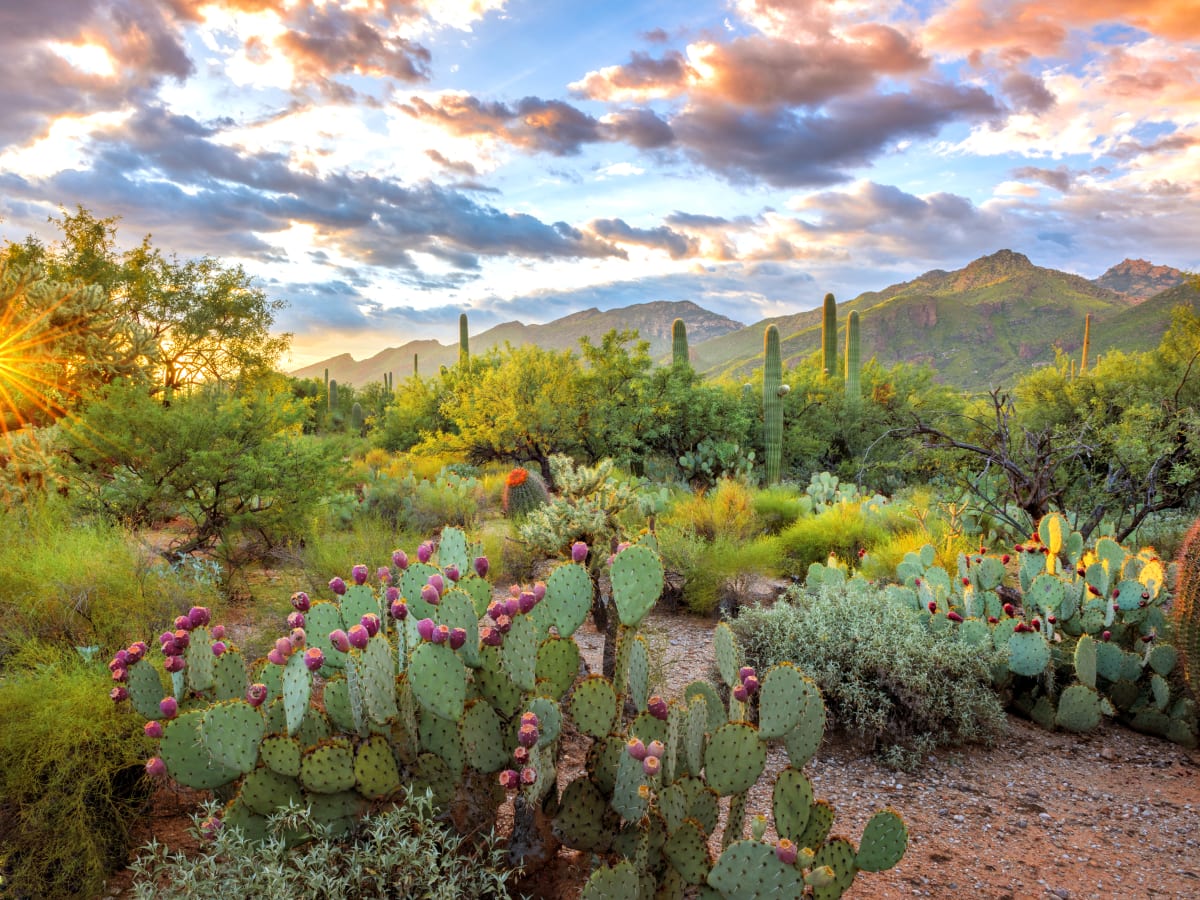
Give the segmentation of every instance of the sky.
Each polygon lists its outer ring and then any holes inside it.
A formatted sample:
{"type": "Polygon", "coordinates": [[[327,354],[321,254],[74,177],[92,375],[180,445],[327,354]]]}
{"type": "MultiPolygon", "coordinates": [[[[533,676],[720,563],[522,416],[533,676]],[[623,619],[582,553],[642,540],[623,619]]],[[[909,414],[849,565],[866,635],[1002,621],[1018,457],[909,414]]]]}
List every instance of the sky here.
{"type": "Polygon", "coordinates": [[[80,204],[99,216],[120,216],[120,240],[131,247],[150,233],[156,246],[184,257],[211,255],[244,267],[271,296],[289,302],[275,324],[293,335],[288,369],[347,352],[359,359],[419,337],[457,341],[459,313],[467,312],[473,333],[505,321],[544,322],[587,307],[611,308],[655,300],[689,300],[746,324],[815,307],[827,290],[844,299],[1008,247],[1041,265],[1094,277],[1126,257],[1200,270],[1200,0],[954,0],[912,3],[887,0],[616,0],[601,3],[537,0],[0,0],[0,240],[57,235],[48,218],[80,204]]]}

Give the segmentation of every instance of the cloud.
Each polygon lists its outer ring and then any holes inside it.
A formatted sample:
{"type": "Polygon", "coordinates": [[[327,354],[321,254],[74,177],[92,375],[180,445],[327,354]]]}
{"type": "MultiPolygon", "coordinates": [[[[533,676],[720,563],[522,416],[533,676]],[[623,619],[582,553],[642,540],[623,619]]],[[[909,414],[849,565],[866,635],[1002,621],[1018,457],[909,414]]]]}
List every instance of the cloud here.
{"type": "Polygon", "coordinates": [[[1031,166],[1018,167],[1012,171],[1012,177],[1017,180],[1024,181],[1035,181],[1053,188],[1059,192],[1064,194],[1070,191],[1075,176],[1064,164],[1052,169],[1048,169],[1031,166]]]}
{"type": "Polygon", "coordinates": [[[1016,109],[1023,112],[1040,113],[1049,110],[1056,102],[1054,95],[1047,89],[1044,82],[1040,77],[1020,72],[1012,72],[1003,79],[1001,89],[1004,95],[1016,109]]]}
{"type": "Polygon", "coordinates": [[[683,91],[691,78],[697,77],[680,52],[673,50],[657,60],[644,53],[633,51],[629,63],[588,73],[583,79],[568,86],[573,94],[587,99],[607,101],[636,100],[673,96],[683,91]]]}
{"type": "Polygon", "coordinates": [[[650,229],[634,228],[621,219],[598,219],[591,222],[588,227],[599,236],[615,243],[639,245],[653,249],[663,250],[673,259],[681,259],[696,255],[699,249],[697,243],[689,237],[666,226],[650,229]]]}

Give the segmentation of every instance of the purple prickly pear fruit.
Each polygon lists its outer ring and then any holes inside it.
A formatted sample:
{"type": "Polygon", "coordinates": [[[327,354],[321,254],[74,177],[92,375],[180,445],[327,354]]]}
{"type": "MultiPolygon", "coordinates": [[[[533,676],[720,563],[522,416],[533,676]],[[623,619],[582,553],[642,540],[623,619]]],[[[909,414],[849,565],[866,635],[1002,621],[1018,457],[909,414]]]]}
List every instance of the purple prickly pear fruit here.
{"type": "Polygon", "coordinates": [[[927,607],[930,613],[935,615],[937,612],[937,602],[932,600],[928,602],[927,607]]]}
{"type": "Polygon", "coordinates": [[[1047,617],[1047,622],[1052,625],[1057,624],[1057,617],[1050,613],[1047,617]]]}
{"type": "Polygon", "coordinates": [[[537,776],[536,770],[534,768],[526,766],[520,771],[520,782],[524,785],[532,785],[536,782],[537,776]]]}
{"type": "Polygon", "coordinates": [[[460,572],[457,566],[452,564],[446,567],[445,572],[445,577],[450,581],[456,583],[460,578],[460,572]]]}
{"type": "Polygon", "coordinates": [[[418,560],[423,564],[428,563],[433,553],[433,545],[429,542],[423,542],[418,549],[418,560]]]}
{"type": "Polygon", "coordinates": [[[167,720],[172,720],[178,715],[178,704],[175,698],[168,696],[161,700],[159,706],[160,712],[163,718],[167,720]]]}
{"type": "Polygon", "coordinates": [[[391,579],[391,571],[389,567],[383,566],[377,567],[376,574],[376,578],[382,584],[387,584],[391,579]]]}
{"type": "Polygon", "coordinates": [[[482,556],[474,558],[473,567],[477,575],[481,578],[485,578],[489,570],[489,560],[485,557],[482,556]]]}
{"type": "Polygon", "coordinates": [[[487,615],[494,621],[498,620],[499,616],[506,614],[506,609],[505,604],[499,601],[493,601],[487,608],[487,615]]]}
{"type": "Polygon", "coordinates": [[[648,755],[657,757],[661,759],[665,753],[665,747],[662,741],[654,740],[647,745],[647,751],[648,755]]]}
{"type": "Polygon", "coordinates": [[[166,763],[158,756],[149,758],[145,765],[145,770],[150,777],[157,778],[166,777],[167,771],[166,763]]]}
{"type": "Polygon", "coordinates": [[[190,632],[185,629],[178,629],[174,635],[175,643],[182,648],[186,648],[190,643],[190,632]]]}
{"type": "Polygon", "coordinates": [[[408,608],[406,604],[403,600],[396,599],[389,605],[389,611],[392,617],[401,621],[407,618],[408,612],[408,608]]]}
{"type": "Polygon", "coordinates": [[[519,746],[514,750],[513,757],[516,762],[522,766],[527,764],[529,760],[530,754],[529,748],[523,746],[519,746]]]}
{"type": "Polygon", "coordinates": [[[417,624],[418,633],[423,640],[427,641],[431,641],[437,626],[432,619],[427,618],[420,620],[417,624]]]}
{"type": "Polygon", "coordinates": [[[1011,617],[1015,615],[1015,606],[1011,603],[1005,603],[1003,606],[1003,611],[1007,616],[1011,617]]]}
{"type": "Polygon", "coordinates": [[[295,647],[292,641],[287,637],[280,637],[275,643],[273,648],[286,658],[292,653],[295,647]]]}
{"type": "Polygon", "coordinates": [[[502,644],[503,636],[501,632],[496,628],[489,626],[485,626],[480,629],[481,642],[487,646],[497,647],[502,644]]]}
{"type": "Polygon", "coordinates": [[[430,576],[427,583],[435,588],[439,596],[445,592],[445,580],[441,574],[436,573],[430,576]]]}
{"type": "Polygon", "coordinates": [[[1039,618],[1036,617],[1031,620],[1030,625],[1033,630],[1040,630],[1041,622],[1039,618]]]}
{"type": "Polygon", "coordinates": [[[297,591],[291,597],[291,604],[296,611],[303,613],[308,612],[311,606],[311,602],[307,593],[303,591],[297,591]]]}
{"type": "Polygon", "coordinates": [[[439,644],[448,642],[450,635],[450,627],[444,624],[436,625],[433,635],[431,639],[433,643],[439,644]]]}
{"type": "Polygon", "coordinates": [[[740,680],[744,682],[749,677],[756,675],[756,670],[750,666],[744,666],[739,669],[738,676],[740,680]]]}
{"type": "Polygon", "coordinates": [[[547,589],[545,583],[540,581],[533,584],[532,592],[536,603],[540,603],[544,599],[547,589]]]}
{"type": "Polygon", "coordinates": [[[297,611],[294,611],[288,615],[287,620],[288,627],[292,629],[305,627],[306,622],[306,618],[304,614],[297,611]]]}
{"type": "Polygon", "coordinates": [[[536,725],[529,724],[521,725],[518,731],[518,743],[522,746],[527,747],[533,747],[538,742],[539,736],[539,731],[536,725]]]}
{"type": "Polygon", "coordinates": [[[336,649],[344,653],[349,651],[351,646],[349,638],[345,631],[341,629],[336,629],[330,632],[329,639],[332,646],[336,649]]]}
{"type": "Polygon", "coordinates": [[[514,598],[518,597],[522,590],[521,586],[517,584],[511,584],[509,590],[510,595],[514,598]]]}
{"type": "Polygon", "coordinates": [[[450,631],[449,640],[449,644],[452,650],[458,650],[465,644],[467,635],[465,629],[461,628],[455,628],[450,631]]]}
{"type": "Polygon", "coordinates": [[[392,554],[392,562],[398,569],[402,571],[406,569],[408,565],[408,558],[406,553],[400,549],[395,549],[392,554]]]}
{"type": "Polygon", "coordinates": [[[952,622],[959,623],[964,621],[963,617],[958,613],[954,611],[947,612],[947,619],[952,622]]]}
{"type": "Polygon", "coordinates": [[[645,775],[652,777],[658,774],[661,766],[661,762],[659,757],[652,755],[647,755],[642,761],[642,765],[645,775]]]}
{"type": "Polygon", "coordinates": [[[651,715],[660,720],[667,720],[669,713],[668,703],[662,697],[655,695],[650,698],[647,705],[647,709],[651,715]]]}
{"type": "Polygon", "coordinates": [[[571,555],[573,563],[582,563],[587,557],[589,550],[588,546],[585,542],[579,541],[572,544],[571,551],[571,555]]]}
{"type": "Polygon", "coordinates": [[[174,631],[166,631],[159,636],[160,645],[164,645],[170,642],[174,641],[174,631]]]}
{"type": "Polygon", "coordinates": [[[202,836],[209,840],[215,840],[219,834],[223,826],[222,821],[218,818],[213,816],[206,819],[200,824],[199,829],[202,836]]]}
{"type": "Polygon", "coordinates": [[[357,585],[361,585],[365,583],[369,575],[369,568],[365,565],[359,564],[353,566],[351,572],[353,581],[357,585]]]}
{"type": "Polygon", "coordinates": [[[199,606],[194,606],[189,610],[188,617],[192,628],[202,627],[208,624],[211,618],[210,610],[208,608],[199,606]]]}
{"type": "Polygon", "coordinates": [[[219,657],[225,653],[228,649],[226,643],[222,641],[217,641],[212,644],[212,651],[215,657],[219,657]]]}
{"type": "Polygon", "coordinates": [[[996,616],[989,616],[987,619],[988,624],[993,625],[998,624],[999,620],[996,616]]]}
{"type": "Polygon", "coordinates": [[[119,703],[127,699],[129,695],[128,690],[123,685],[119,685],[110,690],[110,697],[115,703],[119,703]]]}
{"type": "Polygon", "coordinates": [[[335,576],[329,583],[329,587],[334,594],[340,596],[345,594],[347,588],[343,578],[335,576]]]}
{"type": "Polygon", "coordinates": [[[127,666],[133,662],[129,653],[127,650],[122,649],[117,651],[114,656],[114,661],[121,666],[127,666]]]}
{"type": "Polygon", "coordinates": [[[512,620],[510,616],[506,615],[502,615],[496,619],[496,626],[501,634],[506,634],[512,628],[512,620]]]}
{"type": "Polygon", "coordinates": [[[518,611],[523,614],[528,613],[533,609],[536,604],[535,595],[531,592],[523,592],[517,600],[518,611]]]}
{"type": "Polygon", "coordinates": [[[385,592],[385,599],[387,603],[392,604],[400,598],[399,588],[395,586],[389,586],[385,592]]]}
{"type": "Polygon", "coordinates": [[[744,684],[739,684],[733,688],[732,693],[734,698],[740,702],[746,702],[749,697],[749,693],[744,684]]]}
{"type": "Polygon", "coordinates": [[[173,655],[167,657],[164,663],[165,670],[171,673],[183,671],[186,666],[186,662],[183,656],[179,655],[173,655]]]}
{"type": "Polygon", "coordinates": [[[379,632],[381,625],[378,615],[371,613],[366,613],[361,618],[360,623],[366,630],[369,637],[373,637],[379,632]]]}
{"type": "Polygon", "coordinates": [[[535,727],[540,727],[540,721],[537,715],[531,711],[527,711],[520,717],[520,725],[532,725],[535,727]]]}
{"type": "Polygon", "coordinates": [[[1101,637],[1102,641],[1107,642],[1111,641],[1111,631],[1106,630],[1102,632],[1101,637]]]}
{"type": "Polygon", "coordinates": [[[309,647],[304,654],[304,665],[311,671],[316,672],[323,666],[325,659],[323,651],[316,647],[309,647]]]}
{"type": "Polygon", "coordinates": [[[778,860],[786,865],[793,865],[796,861],[798,853],[798,849],[794,842],[783,837],[776,845],[775,850],[775,854],[778,860]]]}
{"type": "Polygon", "coordinates": [[[647,755],[647,749],[642,741],[636,737],[630,739],[626,744],[626,750],[629,755],[636,760],[643,761],[647,755]]]}
{"type": "Polygon", "coordinates": [[[112,670],[111,677],[113,681],[120,683],[127,681],[128,677],[128,670],[122,666],[118,666],[112,670]]]}
{"type": "Polygon", "coordinates": [[[356,624],[349,629],[347,633],[350,642],[352,646],[358,649],[365,649],[370,639],[370,635],[366,628],[361,624],[356,624]]]}
{"type": "Polygon", "coordinates": [[[272,648],[267,654],[267,658],[269,662],[276,665],[283,666],[287,664],[287,656],[283,654],[276,648],[272,648]]]}
{"type": "Polygon", "coordinates": [[[511,790],[517,788],[520,782],[520,775],[514,770],[510,769],[501,771],[499,775],[499,782],[501,786],[507,790],[511,790]]]}
{"type": "Polygon", "coordinates": [[[190,630],[192,626],[190,617],[184,615],[180,615],[174,620],[174,624],[176,633],[181,630],[188,631],[190,630]]]}
{"type": "Polygon", "coordinates": [[[511,618],[520,612],[520,604],[519,595],[516,597],[510,598],[504,601],[505,611],[504,609],[505,614],[511,618]]]}
{"type": "Polygon", "coordinates": [[[742,686],[744,687],[748,694],[755,694],[759,689],[760,685],[759,681],[755,675],[750,675],[742,682],[742,686]]]}
{"type": "Polygon", "coordinates": [[[434,585],[427,584],[422,587],[420,595],[422,600],[431,605],[438,605],[440,601],[440,596],[434,585]]]}
{"type": "Polygon", "coordinates": [[[154,739],[162,738],[163,733],[163,728],[161,723],[156,720],[152,720],[145,723],[143,730],[146,737],[154,739]]]}
{"type": "Polygon", "coordinates": [[[139,662],[145,656],[149,649],[146,643],[141,640],[130,645],[127,649],[131,663],[139,662]]]}
{"type": "Polygon", "coordinates": [[[127,663],[115,657],[108,663],[108,668],[110,672],[116,671],[119,668],[126,668],[127,663]]]}
{"type": "Polygon", "coordinates": [[[249,704],[254,707],[258,707],[265,701],[268,694],[268,689],[266,685],[261,683],[255,683],[248,687],[246,693],[246,699],[249,704]]]}
{"type": "Polygon", "coordinates": [[[306,643],[306,634],[303,628],[297,627],[291,630],[288,637],[289,642],[294,650],[304,647],[306,643]]]}
{"type": "Polygon", "coordinates": [[[213,639],[218,640],[224,639],[226,632],[225,626],[221,625],[214,625],[211,629],[211,635],[213,639]]]}

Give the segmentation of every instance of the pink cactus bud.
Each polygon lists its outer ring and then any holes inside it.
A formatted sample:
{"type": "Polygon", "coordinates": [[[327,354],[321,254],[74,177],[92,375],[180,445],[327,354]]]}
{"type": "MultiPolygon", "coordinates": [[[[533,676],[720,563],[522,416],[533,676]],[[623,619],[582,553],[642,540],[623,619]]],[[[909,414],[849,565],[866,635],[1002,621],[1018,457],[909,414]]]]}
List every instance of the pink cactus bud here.
{"type": "Polygon", "coordinates": [[[798,855],[798,849],[795,843],[788,839],[782,837],[776,845],[775,852],[777,859],[785,865],[794,865],[798,855]]]}
{"type": "Polygon", "coordinates": [[[534,597],[535,603],[540,603],[544,598],[547,590],[545,582],[538,581],[533,585],[532,592],[534,597]]]}
{"type": "Polygon", "coordinates": [[[756,675],[756,670],[750,666],[744,666],[739,669],[738,676],[740,680],[744,682],[747,678],[756,675]]]}
{"type": "Polygon", "coordinates": [[[421,619],[417,624],[417,631],[421,638],[426,641],[432,641],[434,633],[436,629],[436,625],[433,620],[429,618],[421,619]]]}
{"type": "Polygon", "coordinates": [[[513,755],[514,760],[520,765],[525,765],[529,762],[530,754],[529,748],[523,746],[519,746],[515,748],[513,755]]]}
{"type": "Polygon", "coordinates": [[[381,623],[378,615],[371,613],[366,613],[361,618],[360,623],[366,630],[369,637],[373,637],[380,631],[381,623]]]}
{"type": "Polygon", "coordinates": [[[970,586],[970,580],[969,578],[964,576],[962,579],[962,583],[963,587],[970,586]]]}
{"type": "Polygon", "coordinates": [[[430,576],[427,583],[435,589],[439,597],[445,592],[445,580],[441,574],[436,573],[430,576]]]}
{"type": "Polygon", "coordinates": [[[998,624],[999,620],[998,618],[990,615],[987,619],[987,622],[992,625],[998,624]]]}
{"type": "Polygon", "coordinates": [[[192,628],[202,627],[208,624],[211,618],[210,609],[200,606],[194,606],[189,610],[188,617],[192,628]]]}
{"type": "Polygon", "coordinates": [[[323,651],[317,647],[309,647],[304,654],[304,665],[311,671],[316,672],[324,665],[325,659],[323,651]]]}
{"type": "Polygon", "coordinates": [[[222,829],[224,823],[218,818],[213,816],[205,819],[199,826],[199,830],[202,836],[209,840],[215,840],[222,829]]]}
{"type": "Polygon", "coordinates": [[[760,683],[756,676],[752,675],[743,680],[742,685],[745,689],[747,693],[752,695],[758,691],[760,687],[760,683]]]}
{"type": "Polygon", "coordinates": [[[1015,616],[1015,606],[1011,603],[1004,603],[1003,608],[1004,614],[1010,617],[1015,616]]]}
{"type": "Polygon", "coordinates": [[[212,645],[212,651],[215,657],[220,657],[227,651],[228,647],[224,641],[215,641],[212,645]]]}
{"type": "Polygon", "coordinates": [[[353,566],[351,571],[352,579],[356,585],[364,585],[369,575],[369,570],[366,565],[358,564],[353,566]]]}
{"type": "Polygon", "coordinates": [[[947,619],[952,622],[959,623],[964,621],[963,617],[958,613],[953,610],[947,613],[947,619]]]}
{"type": "Polygon", "coordinates": [[[274,645],[274,649],[286,659],[292,653],[295,648],[295,644],[287,637],[282,637],[277,639],[274,645]]]}
{"type": "Polygon", "coordinates": [[[143,730],[146,737],[153,739],[158,739],[162,737],[164,731],[161,723],[156,720],[150,720],[144,724],[143,730]]]}
{"type": "Polygon", "coordinates": [[[641,761],[645,759],[647,754],[647,749],[642,741],[635,737],[629,740],[626,744],[626,750],[629,755],[636,760],[641,761]]]}
{"type": "Polygon", "coordinates": [[[503,635],[498,629],[490,626],[485,626],[480,629],[481,642],[487,646],[497,647],[501,645],[503,640],[503,635]]]}
{"type": "Polygon", "coordinates": [[[211,629],[211,635],[213,639],[218,640],[224,639],[226,632],[225,626],[221,625],[214,625],[211,629]]]}
{"type": "Polygon", "coordinates": [[[351,644],[347,633],[341,629],[336,629],[330,632],[329,639],[332,646],[336,649],[344,653],[350,650],[351,644]]]}
{"type": "Polygon", "coordinates": [[[294,651],[303,648],[306,644],[306,634],[304,628],[296,627],[291,630],[288,636],[289,643],[294,651]]]}
{"type": "Polygon", "coordinates": [[[408,558],[406,553],[400,549],[395,549],[392,554],[392,562],[398,569],[402,571],[406,569],[408,565],[408,558]]]}
{"type": "Polygon", "coordinates": [[[500,785],[507,790],[511,790],[517,788],[520,782],[520,775],[514,770],[510,769],[501,771],[498,778],[500,785]]]}
{"type": "Polygon", "coordinates": [[[456,583],[460,578],[460,572],[457,566],[452,564],[447,566],[444,571],[445,573],[445,577],[450,581],[456,583]]]}
{"type": "Polygon", "coordinates": [[[358,649],[365,649],[370,639],[370,635],[366,628],[361,624],[356,624],[349,629],[347,633],[350,642],[352,646],[358,649]]]}
{"type": "Polygon", "coordinates": [[[656,695],[650,698],[647,704],[647,709],[649,713],[657,719],[666,721],[669,714],[668,703],[661,697],[656,695]]]}
{"type": "Polygon", "coordinates": [[[183,671],[186,667],[186,661],[182,655],[168,656],[164,662],[165,670],[172,673],[183,671]]]}
{"type": "Polygon", "coordinates": [[[523,592],[517,599],[518,611],[523,614],[530,613],[536,604],[535,598],[533,592],[523,592]]]}
{"type": "Polygon", "coordinates": [[[459,650],[466,642],[467,633],[465,629],[461,628],[455,628],[450,631],[449,638],[449,644],[452,650],[459,650]]]}
{"type": "Polygon", "coordinates": [[[267,658],[269,662],[275,665],[284,666],[287,664],[288,657],[276,648],[272,648],[267,654],[267,658]]]}
{"type": "Polygon", "coordinates": [[[180,647],[185,648],[189,646],[190,642],[190,632],[185,629],[179,629],[174,633],[175,643],[180,647]]]}
{"type": "Polygon", "coordinates": [[[533,747],[539,741],[539,731],[536,725],[529,724],[527,725],[521,725],[518,731],[518,742],[521,746],[528,747],[533,747]]]}
{"type": "Polygon", "coordinates": [[[1040,630],[1041,622],[1039,618],[1036,617],[1031,620],[1030,625],[1033,630],[1040,630]]]}
{"type": "Polygon", "coordinates": [[[932,600],[928,602],[927,607],[930,613],[935,615],[937,612],[937,602],[932,600]]]}
{"type": "Polygon", "coordinates": [[[343,579],[335,576],[329,583],[330,590],[335,594],[339,596],[344,595],[347,589],[347,587],[343,579]]]}
{"type": "Polygon", "coordinates": [[[584,542],[580,541],[572,544],[571,551],[571,555],[573,563],[580,563],[584,562],[588,555],[589,551],[589,546],[584,542]]]}
{"type": "Polygon", "coordinates": [[[659,757],[652,755],[647,755],[642,761],[642,767],[645,774],[649,777],[653,777],[658,774],[661,766],[661,762],[659,757]]]}
{"type": "Polygon", "coordinates": [[[168,696],[161,700],[159,706],[161,717],[167,720],[172,720],[178,715],[178,704],[175,698],[168,696]]]}
{"type": "Polygon", "coordinates": [[[305,627],[306,622],[306,618],[304,614],[298,611],[294,611],[288,615],[287,620],[288,627],[292,629],[305,627]]]}
{"type": "Polygon", "coordinates": [[[1047,622],[1052,625],[1057,624],[1057,617],[1052,614],[1047,615],[1047,622]]]}
{"type": "Polygon", "coordinates": [[[308,612],[311,606],[311,602],[307,593],[303,591],[297,591],[291,596],[290,600],[291,604],[296,611],[303,613],[308,612]]]}
{"type": "Polygon", "coordinates": [[[431,639],[433,643],[439,644],[448,642],[450,635],[450,627],[444,624],[439,624],[435,629],[431,639]]]}
{"type": "Polygon", "coordinates": [[[510,598],[504,601],[505,611],[505,615],[509,616],[510,618],[518,615],[521,609],[520,604],[519,595],[516,597],[510,598]]]}
{"type": "Polygon", "coordinates": [[[389,610],[391,616],[395,619],[402,621],[407,618],[408,612],[407,604],[402,600],[397,599],[390,603],[389,610]]]}
{"type": "Polygon", "coordinates": [[[1001,559],[1002,564],[1006,565],[1010,562],[1011,558],[1009,554],[1003,554],[1001,559]]]}
{"type": "Polygon", "coordinates": [[[165,763],[161,758],[156,756],[149,759],[145,765],[145,770],[148,775],[153,778],[164,778],[167,774],[167,768],[165,763]]]}
{"type": "Polygon", "coordinates": [[[377,568],[376,573],[376,579],[382,584],[387,584],[391,579],[391,571],[389,567],[383,566],[377,568]]]}
{"type": "Polygon", "coordinates": [[[422,600],[431,605],[437,606],[440,601],[440,595],[434,586],[430,584],[426,584],[421,589],[420,595],[422,600]]]}
{"type": "Polygon", "coordinates": [[[428,563],[432,556],[433,552],[433,545],[429,542],[424,542],[419,546],[417,555],[420,562],[424,564],[428,563]]]}
{"type": "Polygon", "coordinates": [[[506,634],[512,628],[512,620],[510,616],[506,615],[501,615],[496,620],[496,626],[501,634],[506,634]]]}
{"type": "Polygon", "coordinates": [[[1102,632],[1101,637],[1102,641],[1107,642],[1111,641],[1111,631],[1106,630],[1102,632]]]}
{"type": "Polygon", "coordinates": [[[174,626],[177,633],[179,630],[189,631],[192,627],[190,618],[185,615],[179,615],[174,621],[174,626]]]}
{"type": "Polygon", "coordinates": [[[481,556],[474,559],[473,566],[475,573],[481,578],[486,578],[489,568],[489,560],[485,557],[481,556]]]}
{"type": "Polygon", "coordinates": [[[739,684],[734,687],[732,691],[733,697],[740,702],[747,702],[749,697],[749,693],[744,684],[739,684]]]}
{"type": "Polygon", "coordinates": [[[385,592],[385,599],[388,604],[394,603],[396,601],[400,598],[400,593],[398,587],[394,586],[389,586],[385,592]]]}
{"type": "Polygon", "coordinates": [[[665,753],[665,746],[662,741],[656,740],[652,740],[647,746],[647,751],[648,755],[657,757],[661,759],[665,753]]]}
{"type": "Polygon", "coordinates": [[[245,697],[247,701],[251,706],[256,707],[260,706],[266,700],[269,691],[266,685],[261,683],[255,683],[248,686],[245,697]]]}
{"type": "Polygon", "coordinates": [[[115,703],[119,703],[129,698],[128,690],[122,685],[118,685],[110,691],[110,697],[115,703]]]}
{"type": "Polygon", "coordinates": [[[520,780],[522,785],[533,785],[537,779],[537,774],[535,769],[527,766],[522,769],[520,773],[520,780]]]}

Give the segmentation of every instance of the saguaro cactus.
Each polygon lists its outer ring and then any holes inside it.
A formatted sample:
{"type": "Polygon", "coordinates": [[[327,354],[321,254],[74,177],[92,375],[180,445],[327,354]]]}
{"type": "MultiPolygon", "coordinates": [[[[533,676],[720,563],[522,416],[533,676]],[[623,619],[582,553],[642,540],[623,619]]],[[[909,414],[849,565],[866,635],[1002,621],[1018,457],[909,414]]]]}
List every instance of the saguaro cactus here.
{"type": "Polygon", "coordinates": [[[672,330],[673,365],[689,365],[689,352],[685,322],[680,318],[676,318],[673,323],[672,330]]]}
{"type": "Polygon", "coordinates": [[[770,485],[779,482],[782,451],[782,364],[778,329],[772,324],[764,332],[764,371],[763,394],[764,435],[766,470],[766,483],[770,485]]]}
{"type": "Polygon", "coordinates": [[[1194,697],[1200,700],[1200,520],[1196,521],[1187,534],[1177,556],[1177,589],[1173,604],[1173,613],[1176,627],[1178,648],[1184,677],[1194,697]]]}
{"type": "Polygon", "coordinates": [[[1085,325],[1079,374],[1082,375],[1086,372],[1087,366],[1090,341],[1090,327],[1092,319],[1092,314],[1088,313],[1085,317],[1085,325]]]}
{"type": "Polygon", "coordinates": [[[833,293],[826,293],[823,303],[822,336],[823,370],[826,378],[837,373],[837,312],[835,299],[833,293]]]}
{"type": "Polygon", "coordinates": [[[460,330],[459,355],[459,364],[461,368],[465,370],[469,367],[468,321],[466,313],[461,313],[459,322],[460,330]]]}
{"type": "Polygon", "coordinates": [[[329,406],[331,410],[336,410],[338,406],[338,386],[336,380],[330,380],[328,387],[329,406]]]}
{"type": "Polygon", "coordinates": [[[418,354],[414,352],[413,357],[413,377],[419,377],[419,373],[418,354]]]}
{"type": "Polygon", "coordinates": [[[860,372],[861,366],[859,336],[859,315],[857,311],[851,311],[848,316],[845,358],[845,389],[848,399],[853,403],[861,397],[860,372]]]}

